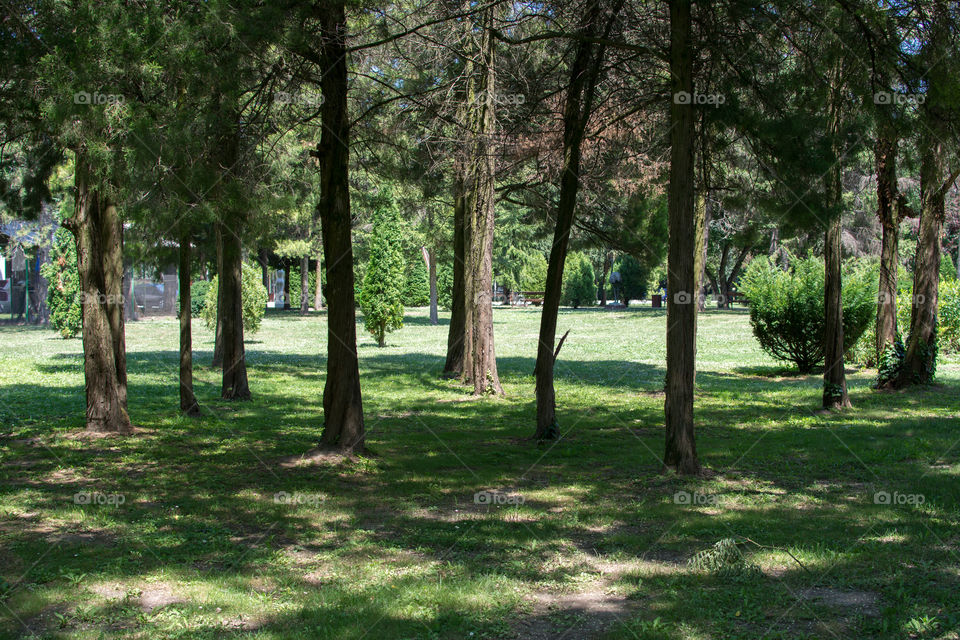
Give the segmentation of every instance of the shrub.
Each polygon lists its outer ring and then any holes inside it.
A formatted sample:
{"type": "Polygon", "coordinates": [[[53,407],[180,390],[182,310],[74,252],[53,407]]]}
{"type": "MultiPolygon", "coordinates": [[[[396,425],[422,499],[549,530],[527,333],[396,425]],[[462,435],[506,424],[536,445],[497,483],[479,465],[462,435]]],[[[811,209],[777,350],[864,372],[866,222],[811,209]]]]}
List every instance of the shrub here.
{"type": "Polygon", "coordinates": [[[620,257],[614,265],[613,270],[620,273],[621,279],[620,285],[624,304],[628,305],[630,300],[641,300],[647,298],[648,290],[649,275],[642,264],[631,255],[625,254],[620,257]]]}
{"type": "MultiPolygon", "coordinates": [[[[206,298],[211,282],[203,280],[191,281],[191,317],[202,317],[203,311],[206,306],[206,298]]],[[[180,299],[180,292],[178,289],[176,301],[176,306],[177,316],[179,319],[180,299]]]]}
{"type": "MultiPolygon", "coordinates": [[[[960,282],[954,278],[948,279],[941,274],[938,292],[938,322],[937,326],[938,346],[939,350],[945,353],[953,353],[960,352],[960,282]]],[[[912,297],[912,289],[900,291],[897,304],[898,327],[906,336],[909,332],[910,328],[912,297]]]]}
{"type": "Polygon", "coordinates": [[[76,248],[72,234],[62,228],[58,228],[54,235],[50,262],[41,266],[41,275],[48,281],[47,303],[50,313],[50,323],[65,339],[75,337],[82,330],[82,309],[80,291],[80,284],[76,248]]]}
{"type": "MultiPolygon", "coordinates": [[[[767,257],[753,260],[742,278],[740,288],[750,300],[750,317],[754,333],[764,350],[778,360],[793,362],[801,373],[808,373],[823,362],[824,316],[824,269],[822,260],[812,256],[795,260],[788,271],[783,271],[767,257]]],[[[843,309],[844,351],[851,349],[860,339],[874,319],[875,312],[874,277],[870,269],[848,262],[844,267],[843,280],[843,309]]]]}
{"type": "Polygon", "coordinates": [[[430,301],[429,272],[422,258],[418,253],[414,258],[407,272],[402,293],[402,305],[412,307],[420,307],[429,305],[430,301]]]}
{"type": "Polygon", "coordinates": [[[548,265],[545,256],[540,251],[527,251],[510,247],[504,260],[505,266],[498,275],[498,282],[510,290],[516,292],[540,292],[545,291],[548,265]]]}
{"type": "Polygon", "coordinates": [[[452,307],[453,279],[453,269],[452,265],[445,263],[439,263],[437,270],[438,306],[449,311],[452,307]]]}
{"type": "Polygon", "coordinates": [[[583,253],[575,252],[567,256],[564,271],[562,294],[562,303],[577,308],[581,306],[591,306],[596,302],[597,287],[593,267],[588,258],[583,253]]]}
{"type": "MultiPolygon", "coordinates": [[[[242,290],[241,294],[242,302],[243,327],[245,335],[251,335],[257,332],[265,312],[267,297],[267,292],[262,283],[262,276],[260,268],[244,263],[242,267],[242,290]]],[[[218,285],[218,276],[213,277],[206,292],[202,316],[205,325],[213,332],[216,328],[218,285]]]]}
{"type": "Polygon", "coordinates": [[[406,267],[403,251],[403,237],[399,210],[389,191],[382,191],[378,196],[372,218],[373,231],[371,235],[370,256],[363,282],[359,300],[366,328],[375,338],[379,346],[385,346],[386,333],[401,328],[403,323],[403,309],[402,298],[406,267]]]}

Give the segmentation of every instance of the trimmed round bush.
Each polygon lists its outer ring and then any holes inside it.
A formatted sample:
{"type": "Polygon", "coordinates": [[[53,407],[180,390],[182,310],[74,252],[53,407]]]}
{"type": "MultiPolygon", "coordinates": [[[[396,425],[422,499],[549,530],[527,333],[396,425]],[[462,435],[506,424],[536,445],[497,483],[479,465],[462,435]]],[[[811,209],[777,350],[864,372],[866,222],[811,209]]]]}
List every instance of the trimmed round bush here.
{"type": "Polygon", "coordinates": [[[562,303],[577,308],[581,306],[592,306],[596,303],[597,287],[593,267],[589,259],[583,253],[575,252],[567,256],[564,271],[562,294],[562,303]]]}
{"type": "MultiPolygon", "coordinates": [[[[243,262],[242,269],[241,291],[243,322],[243,328],[245,336],[252,335],[258,331],[265,312],[267,299],[267,292],[262,283],[261,269],[243,262]]],[[[218,277],[214,276],[206,293],[202,316],[204,323],[208,329],[215,332],[216,326],[218,287],[218,277]]]]}
{"type": "MultiPolygon", "coordinates": [[[[763,349],[775,359],[794,363],[801,373],[809,373],[824,361],[823,344],[825,329],[824,308],[825,286],[824,266],[822,260],[812,256],[793,261],[789,270],[784,271],[766,256],[752,260],[742,279],[739,288],[750,300],[750,317],[753,331],[763,349]]],[[[875,279],[869,268],[856,263],[846,263],[843,272],[843,309],[844,351],[848,351],[858,342],[875,318],[875,279]]]]}

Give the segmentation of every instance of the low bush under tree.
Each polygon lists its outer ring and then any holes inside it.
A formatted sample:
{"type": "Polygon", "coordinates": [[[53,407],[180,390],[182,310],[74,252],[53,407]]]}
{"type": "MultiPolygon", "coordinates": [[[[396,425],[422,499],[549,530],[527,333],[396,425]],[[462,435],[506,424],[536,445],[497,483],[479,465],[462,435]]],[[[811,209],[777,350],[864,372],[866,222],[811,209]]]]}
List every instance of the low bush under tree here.
{"type": "MultiPolygon", "coordinates": [[[[750,300],[750,314],[753,331],[763,349],[774,358],[794,363],[801,373],[809,373],[824,361],[824,270],[822,260],[812,256],[794,260],[788,270],[783,270],[767,257],[756,258],[747,269],[739,288],[750,300]]],[[[871,270],[855,263],[847,263],[844,267],[842,291],[844,344],[845,352],[855,345],[874,320],[875,308],[875,278],[871,270]]]]}
{"type": "Polygon", "coordinates": [[[564,269],[562,303],[577,308],[583,306],[592,306],[596,303],[597,286],[593,267],[589,259],[582,253],[576,252],[568,255],[564,269]]]}
{"type": "MultiPolygon", "coordinates": [[[[242,267],[241,292],[242,300],[243,330],[246,337],[258,331],[265,312],[267,297],[267,292],[262,283],[262,274],[260,268],[244,263],[242,267]]],[[[218,277],[214,276],[206,293],[202,316],[205,326],[212,331],[216,330],[218,284],[218,277]]]]}

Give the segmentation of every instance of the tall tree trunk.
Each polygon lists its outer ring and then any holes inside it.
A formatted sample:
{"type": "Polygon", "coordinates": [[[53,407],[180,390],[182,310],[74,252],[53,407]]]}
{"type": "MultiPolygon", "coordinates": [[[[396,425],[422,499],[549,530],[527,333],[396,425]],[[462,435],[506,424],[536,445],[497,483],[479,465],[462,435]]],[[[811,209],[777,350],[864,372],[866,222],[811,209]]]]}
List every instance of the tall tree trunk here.
{"type": "Polygon", "coordinates": [[[222,385],[222,398],[230,400],[250,400],[250,393],[247,376],[243,338],[242,286],[242,244],[238,233],[241,216],[235,214],[231,218],[231,225],[223,234],[222,264],[220,265],[219,283],[222,306],[220,312],[222,327],[223,362],[222,385]]]}
{"type": "Polygon", "coordinates": [[[956,178],[956,173],[945,181],[944,149],[941,141],[930,132],[923,135],[921,163],[921,209],[914,270],[914,280],[910,330],[904,363],[893,385],[900,388],[913,384],[925,384],[932,381],[936,371],[939,276],[942,249],[940,236],[945,214],[945,193],[956,178]]]}
{"type": "Polygon", "coordinates": [[[314,309],[318,311],[322,310],[323,306],[322,287],[322,257],[319,253],[316,257],[315,282],[314,305],[314,309]]]}
{"type": "Polygon", "coordinates": [[[838,409],[851,407],[845,379],[841,257],[842,211],[842,156],[839,137],[842,107],[840,63],[836,61],[832,75],[831,84],[829,135],[832,140],[832,157],[834,164],[824,178],[825,206],[828,218],[824,244],[825,286],[824,376],[822,400],[823,409],[838,409]]]}
{"type": "Polygon", "coordinates": [[[496,42],[492,35],[494,8],[485,10],[478,52],[481,62],[477,71],[476,91],[467,93],[471,114],[472,147],[470,176],[471,180],[467,196],[465,215],[465,265],[464,280],[465,302],[465,327],[463,381],[473,385],[474,395],[503,394],[497,370],[494,341],[492,301],[492,259],[495,218],[494,188],[495,176],[495,151],[493,138],[495,133],[495,56],[496,42]]]}
{"type": "Polygon", "coordinates": [[[301,260],[300,272],[301,278],[300,312],[300,315],[308,315],[309,311],[309,257],[303,256],[301,260]]]}
{"type": "Polygon", "coordinates": [[[875,144],[875,154],[878,204],[877,215],[881,226],[882,234],[879,277],[879,286],[877,304],[875,353],[877,363],[885,349],[896,342],[898,333],[897,322],[897,294],[899,254],[898,250],[900,218],[897,205],[898,194],[896,164],[898,148],[896,139],[892,136],[879,136],[875,144]]]}
{"type": "Polygon", "coordinates": [[[218,281],[216,317],[215,326],[215,341],[213,354],[211,363],[211,367],[222,367],[223,363],[223,318],[222,309],[224,309],[223,296],[223,289],[220,283],[222,279],[221,271],[223,262],[223,225],[218,221],[214,222],[215,234],[217,267],[218,273],[217,277],[218,281]]]}
{"type": "Polygon", "coordinates": [[[199,416],[200,412],[193,388],[191,296],[191,270],[192,266],[190,241],[190,233],[181,233],[179,253],[179,283],[180,305],[179,309],[180,347],[179,381],[180,385],[180,411],[189,416],[199,416]]]}
{"type": "MultiPolygon", "coordinates": [[[[569,81],[564,111],[564,161],[560,179],[560,190],[553,243],[551,249],[546,280],[535,370],[537,409],[537,422],[534,437],[539,440],[556,438],[560,435],[557,426],[554,381],[555,347],[557,317],[562,291],[563,273],[570,231],[573,223],[578,193],[582,143],[590,115],[604,50],[598,45],[583,39],[578,43],[569,81]]],[[[599,31],[600,10],[598,3],[594,2],[588,6],[582,31],[588,36],[599,31]]]]}
{"type": "Polygon", "coordinates": [[[83,340],[87,431],[131,434],[132,427],[127,410],[127,387],[124,330],[122,225],[115,205],[90,180],[90,169],[84,156],[78,152],[75,173],[75,207],[73,216],[63,223],[73,234],[76,242],[82,299],[82,336],[83,340]]]}
{"type": "Polygon", "coordinates": [[[703,178],[704,183],[698,191],[695,200],[695,261],[695,275],[696,281],[695,285],[697,312],[705,310],[706,302],[705,272],[708,243],[710,210],[706,192],[705,178],[703,178]]]}
{"type": "Polygon", "coordinates": [[[262,248],[258,252],[258,258],[261,268],[261,273],[262,283],[265,288],[269,290],[269,281],[268,260],[267,251],[262,248]]]}
{"type": "Polygon", "coordinates": [[[431,326],[439,324],[438,311],[438,299],[437,280],[436,257],[435,250],[431,247],[428,253],[429,266],[428,268],[429,278],[430,300],[429,318],[431,326]]]}
{"type": "Polygon", "coordinates": [[[453,244],[454,252],[453,275],[453,285],[451,305],[451,316],[448,334],[446,358],[443,373],[445,377],[454,378],[462,376],[463,371],[466,310],[464,293],[465,253],[467,231],[465,223],[466,211],[466,165],[460,158],[455,169],[454,188],[454,215],[453,244]]]}
{"type": "Polygon", "coordinates": [[[321,28],[321,60],[324,71],[320,82],[324,100],[321,110],[322,134],[316,153],[320,166],[320,198],[317,206],[321,221],[327,279],[328,337],[327,375],[324,392],[324,424],[321,442],[326,447],[344,451],[362,451],[365,447],[365,440],[358,358],[356,348],[356,323],[349,184],[349,129],[346,36],[346,17],[343,3],[318,6],[317,15],[321,28]]]}
{"type": "Polygon", "coordinates": [[[696,281],[696,230],[694,204],[695,169],[694,164],[695,126],[693,103],[694,88],[692,59],[693,55],[691,11],[691,0],[670,0],[671,46],[671,86],[673,98],[670,108],[671,122],[671,160],[668,199],[669,230],[668,253],[668,286],[665,420],[666,432],[664,467],[682,474],[699,474],[701,470],[695,444],[693,404],[694,398],[696,305],[694,300],[696,281]],[[691,99],[679,100],[681,93],[691,99]]]}

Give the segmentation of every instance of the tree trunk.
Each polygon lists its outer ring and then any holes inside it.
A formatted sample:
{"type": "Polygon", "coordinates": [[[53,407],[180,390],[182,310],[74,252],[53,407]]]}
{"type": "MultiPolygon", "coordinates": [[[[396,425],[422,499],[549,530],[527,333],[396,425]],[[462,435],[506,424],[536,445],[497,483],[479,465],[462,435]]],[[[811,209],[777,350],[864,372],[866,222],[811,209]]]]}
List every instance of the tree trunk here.
{"type": "Polygon", "coordinates": [[[898,142],[892,137],[880,136],[875,143],[878,206],[877,215],[882,229],[882,240],[880,262],[878,299],[877,304],[875,353],[877,363],[886,346],[895,344],[898,335],[897,322],[898,247],[900,219],[896,205],[898,192],[896,166],[898,142]]]}
{"type": "Polygon", "coordinates": [[[923,143],[920,169],[921,177],[921,209],[914,270],[914,280],[910,330],[904,363],[893,385],[900,388],[913,384],[926,384],[932,381],[936,371],[939,276],[942,249],[940,235],[945,213],[945,193],[956,176],[944,183],[944,150],[941,142],[931,134],[925,134],[923,143]]]}
{"type": "Polygon", "coordinates": [[[199,416],[200,412],[198,404],[194,394],[192,372],[192,330],[191,307],[191,259],[190,234],[182,233],[180,238],[179,259],[179,283],[180,305],[179,311],[180,345],[180,363],[179,367],[180,385],[180,409],[183,414],[190,416],[199,416]]]}
{"type": "Polygon", "coordinates": [[[217,303],[215,329],[215,344],[211,363],[211,367],[222,367],[223,361],[223,330],[222,309],[224,308],[222,295],[223,291],[221,284],[222,278],[221,272],[223,260],[223,229],[221,223],[218,221],[214,223],[215,230],[216,252],[218,275],[217,303]]]}
{"type": "Polygon", "coordinates": [[[258,252],[258,258],[261,268],[262,285],[269,291],[269,281],[268,260],[267,251],[261,248],[258,252]]]}
{"type": "Polygon", "coordinates": [[[429,268],[430,307],[429,316],[431,325],[437,325],[439,321],[438,316],[438,297],[437,284],[436,255],[434,249],[432,248],[428,251],[429,268]]]}
{"type": "Polygon", "coordinates": [[[840,409],[851,407],[845,379],[841,257],[842,211],[842,156],[839,137],[842,105],[840,71],[840,64],[835,63],[831,83],[829,135],[832,140],[832,155],[834,164],[824,177],[825,208],[828,218],[824,244],[825,286],[824,376],[822,402],[824,409],[840,409]]]}
{"type": "Polygon", "coordinates": [[[326,447],[344,451],[363,451],[365,447],[364,424],[356,342],[355,302],[349,184],[349,129],[346,36],[346,20],[344,4],[338,3],[317,8],[322,33],[321,46],[321,59],[324,70],[321,85],[324,101],[321,109],[322,133],[317,151],[320,167],[320,198],[317,206],[321,221],[327,281],[328,327],[327,375],[324,392],[324,425],[321,440],[326,447]]]}
{"type": "Polygon", "coordinates": [[[447,351],[443,373],[446,378],[460,377],[463,373],[464,342],[465,336],[465,318],[466,314],[464,288],[465,256],[466,236],[467,232],[465,223],[466,193],[465,164],[458,159],[454,181],[454,216],[453,243],[454,247],[453,282],[450,323],[448,332],[447,351]]]}
{"type": "Polygon", "coordinates": [[[315,282],[314,305],[314,309],[318,311],[322,310],[323,306],[322,287],[322,257],[319,253],[316,257],[315,282]]]}
{"type": "Polygon", "coordinates": [[[300,315],[308,315],[309,311],[309,257],[303,256],[301,259],[301,265],[300,270],[301,278],[300,315]]]}
{"type": "Polygon", "coordinates": [[[76,242],[82,299],[82,336],[83,340],[87,430],[94,432],[130,434],[132,427],[127,410],[127,389],[124,330],[123,289],[122,225],[115,205],[90,182],[90,168],[82,154],[78,153],[76,158],[74,215],[63,223],[73,234],[76,242]]]}
{"type": "MultiPolygon", "coordinates": [[[[705,272],[709,237],[710,209],[707,197],[707,189],[706,178],[702,177],[703,183],[697,193],[695,209],[696,245],[695,249],[696,263],[695,267],[697,311],[703,311],[706,307],[706,281],[705,272]]],[[[705,169],[702,176],[706,176],[705,169]]]]}
{"type": "Polygon", "coordinates": [[[250,392],[248,384],[243,339],[242,287],[242,246],[238,231],[240,216],[235,214],[231,219],[232,227],[222,234],[222,263],[219,267],[219,289],[221,306],[219,313],[222,325],[223,370],[222,379],[222,398],[229,400],[250,400],[250,392]]]}
{"type": "Polygon", "coordinates": [[[694,161],[695,129],[693,95],[691,0],[670,0],[671,56],[671,159],[668,204],[669,219],[667,332],[665,421],[666,425],[665,468],[683,474],[699,474],[701,470],[695,444],[693,404],[694,398],[696,305],[694,300],[696,280],[696,232],[694,204],[694,161]],[[678,99],[682,93],[689,99],[678,99]]]}
{"type": "Polygon", "coordinates": [[[495,56],[496,42],[492,35],[494,9],[484,11],[484,28],[479,35],[480,41],[478,51],[480,60],[475,91],[467,93],[471,121],[472,147],[470,175],[471,179],[465,210],[465,263],[464,281],[465,303],[465,333],[462,377],[465,383],[473,383],[474,395],[503,394],[497,370],[494,343],[492,299],[492,258],[495,217],[494,201],[495,159],[494,137],[495,133],[495,56]]]}
{"type": "MultiPolygon", "coordinates": [[[[537,410],[535,438],[539,440],[559,438],[556,416],[554,377],[556,328],[558,311],[562,292],[563,273],[570,231],[573,223],[578,193],[582,143],[592,108],[593,98],[604,51],[602,47],[584,39],[579,42],[571,69],[564,111],[564,163],[560,178],[560,189],[554,237],[548,264],[535,369],[537,410]]],[[[600,14],[599,5],[594,2],[589,5],[582,30],[587,35],[597,33],[600,14]]]]}

